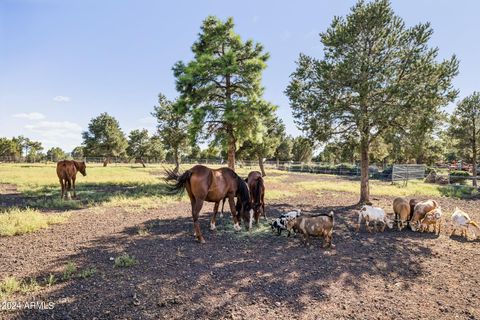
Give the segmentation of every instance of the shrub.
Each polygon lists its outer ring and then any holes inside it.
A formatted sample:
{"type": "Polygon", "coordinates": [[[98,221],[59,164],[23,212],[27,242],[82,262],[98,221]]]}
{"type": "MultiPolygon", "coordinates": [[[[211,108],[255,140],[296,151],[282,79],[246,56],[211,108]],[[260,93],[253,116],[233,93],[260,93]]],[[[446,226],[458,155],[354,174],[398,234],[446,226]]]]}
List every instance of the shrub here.
{"type": "Polygon", "coordinates": [[[454,171],[450,171],[450,182],[453,183],[458,183],[462,185],[465,185],[467,180],[465,177],[469,177],[470,175],[468,172],[459,170],[452,170],[454,171]]]}

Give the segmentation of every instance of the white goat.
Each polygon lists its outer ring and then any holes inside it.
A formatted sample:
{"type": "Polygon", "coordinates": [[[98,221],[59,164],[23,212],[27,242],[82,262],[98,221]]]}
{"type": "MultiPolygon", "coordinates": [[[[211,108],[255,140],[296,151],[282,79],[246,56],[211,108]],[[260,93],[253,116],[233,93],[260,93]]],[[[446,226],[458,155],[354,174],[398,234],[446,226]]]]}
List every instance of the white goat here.
{"type": "Polygon", "coordinates": [[[451,236],[454,235],[455,231],[459,229],[461,231],[461,235],[468,239],[468,229],[472,230],[475,234],[477,238],[480,236],[480,228],[478,224],[470,218],[468,214],[457,207],[456,207],[454,212],[451,218],[452,229],[451,236]]]}
{"type": "Polygon", "coordinates": [[[368,232],[372,232],[368,222],[373,222],[374,224],[375,231],[377,231],[377,221],[382,223],[381,233],[382,233],[387,225],[389,229],[393,228],[394,219],[387,215],[383,209],[378,207],[374,207],[369,205],[364,205],[359,211],[358,222],[356,226],[356,231],[360,230],[361,221],[365,221],[365,227],[368,232]]]}

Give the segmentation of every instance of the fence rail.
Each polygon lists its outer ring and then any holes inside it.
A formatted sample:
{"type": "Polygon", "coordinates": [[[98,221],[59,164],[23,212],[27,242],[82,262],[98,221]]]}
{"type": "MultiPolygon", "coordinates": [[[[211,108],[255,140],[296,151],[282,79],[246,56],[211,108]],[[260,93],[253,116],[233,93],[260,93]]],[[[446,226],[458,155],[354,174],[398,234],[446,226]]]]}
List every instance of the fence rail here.
{"type": "MultiPolygon", "coordinates": [[[[291,172],[319,174],[328,174],[355,178],[361,176],[361,170],[358,165],[348,164],[337,164],[314,162],[305,163],[301,162],[285,161],[269,161],[262,162],[266,170],[273,169],[291,172]]],[[[384,169],[374,166],[369,166],[369,178],[395,182],[403,181],[405,183],[410,180],[415,179],[422,179],[426,177],[426,165],[400,164],[396,164],[392,167],[388,167],[384,169]]],[[[187,165],[202,164],[216,166],[226,166],[227,162],[223,159],[182,159],[182,164],[187,165]]],[[[0,163],[55,163],[57,159],[44,159],[41,161],[26,161],[26,158],[0,156],[0,163]]],[[[474,177],[456,176],[449,171],[437,176],[444,177],[444,184],[461,184],[465,181],[473,180],[474,177]]],[[[259,169],[259,160],[237,160],[236,164],[240,168],[251,168],[255,170],[259,169]]],[[[119,165],[134,164],[136,160],[118,157],[112,157],[110,160],[110,165],[119,165]]],[[[142,159],[147,166],[155,164],[168,165],[172,165],[172,161],[166,161],[153,158],[142,159]]],[[[85,157],[81,158],[75,158],[75,160],[85,161],[88,163],[102,163],[107,159],[103,157],[85,157]]],[[[433,167],[433,169],[440,171],[447,171],[446,167],[433,167]]]]}

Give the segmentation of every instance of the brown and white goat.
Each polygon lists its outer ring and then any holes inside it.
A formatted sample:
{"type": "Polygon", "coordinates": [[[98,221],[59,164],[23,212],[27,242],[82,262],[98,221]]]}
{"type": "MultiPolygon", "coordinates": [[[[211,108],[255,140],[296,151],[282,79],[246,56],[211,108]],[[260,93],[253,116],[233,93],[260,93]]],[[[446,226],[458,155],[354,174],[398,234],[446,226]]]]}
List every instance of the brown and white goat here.
{"type": "Polygon", "coordinates": [[[335,247],[332,243],[334,223],[334,214],[332,210],[329,214],[323,214],[312,216],[301,216],[288,221],[287,224],[287,231],[295,230],[294,231],[303,235],[303,241],[305,245],[309,245],[310,241],[309,240],[310,236],[322,236],[324,241],[323,246],[324,248],[329,247],[335,247]]]}
{"type": "Polygon", "coordinates": [[[441,208],[438,207],[426,213],[424,217],[420,221],[420,231],[423,232],[427,231],[428,233],[430,230],[430,226],[433,225],[434,227],[434,232],[439,235],[440,234],[442,213],[441,208]]]}
{"type": "Polygon", "coordinates": [[[440,208],[439,204],[434,200],[426,200],[424,201],[419,202],[415,205],[414,209],[410,223],[410,227],[413,231],[417,231],[419,230],[421,225],[421,221],[425,216],[427,213],[437,208],[440,208]]]}

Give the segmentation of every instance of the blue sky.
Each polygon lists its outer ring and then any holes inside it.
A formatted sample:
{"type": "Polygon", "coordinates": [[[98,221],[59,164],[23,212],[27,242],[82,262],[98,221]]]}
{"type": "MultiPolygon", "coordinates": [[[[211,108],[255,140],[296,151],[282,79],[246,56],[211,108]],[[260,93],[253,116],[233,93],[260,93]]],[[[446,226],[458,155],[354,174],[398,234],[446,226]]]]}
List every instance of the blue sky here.
{"type": "MultiPolygon", "coordinates": [[[[301,134],[295,127],[287,99],[283,93],[295,68],[295,62],[300,52],[317,57],[322,53],[318,34],[326,29],[335,15],[346,15],[356,1],[232,1],[186,1],[104,0],[100,1],[30,0],[0,0],[0,135],[9,137],[21,134],[43,142],[44,147],[59,146],[68,151],[81,143],[81,132],[85,130],[91,118],[105,111],[118,119],[124,132],[144,127],[154,132],[155,123],[150,114],[160,91],[173,99],[176,95],[171,67],[178,60],[189,60],[191,56],[190,48],[197,36],[202,20],[209,15],[216,15],[221,18],[234,17],[237,32],[245,39],[250,38],[263,44],[271,56],[263,78],[266,99],[280,106],[278,113],[287,126],[287,131],[293,135],[301,134]]],[[[460,73],[454,83],[460,91],[460,99],[478,89],[480,38],[479,1],[419,0],[397,0],[392,3],[393,8],[410,26],[420,22],[430,21],[435,31],[430,45],[440,47],[440,58],[446,58],[455,53],[460,60],[460,73]]]]}

